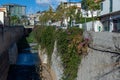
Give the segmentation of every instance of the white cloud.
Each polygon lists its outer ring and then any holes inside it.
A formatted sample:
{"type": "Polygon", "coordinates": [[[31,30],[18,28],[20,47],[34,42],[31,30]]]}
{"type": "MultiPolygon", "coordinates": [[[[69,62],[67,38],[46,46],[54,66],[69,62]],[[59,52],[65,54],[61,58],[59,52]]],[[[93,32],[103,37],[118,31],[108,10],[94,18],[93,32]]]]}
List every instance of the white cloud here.
{"type": "Polygon", "coordinates": [[[56,4],[56,5],[61,2],[66,2],[68,0],[36,0],[36,3],[39,4],[48,4],[53,5],[51,4],[56,4]]]}
{"type": "Polygon", "coordinates": [[[36,0],[36,3],[39,4],[49,4],[50,2],[50,0],[36,0]]]}

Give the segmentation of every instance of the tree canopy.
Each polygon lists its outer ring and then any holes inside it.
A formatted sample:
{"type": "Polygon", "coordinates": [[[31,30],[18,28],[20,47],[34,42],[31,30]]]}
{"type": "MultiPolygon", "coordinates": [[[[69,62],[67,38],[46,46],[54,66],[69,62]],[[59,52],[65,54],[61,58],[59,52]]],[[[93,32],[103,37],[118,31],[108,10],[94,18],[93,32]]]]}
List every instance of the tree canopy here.
{"type": "Polygon", "coordinates": [[[19,23],[20,21],[19,17],[16,15],[12,16],[10,16],[10,21],[11,25],[15,25],[19,23]]]}
{"type": "Polygon", "coordinates": [[[100,4],[102,0],[82,0],[82,8],[86,10],[92,10],[93,11],[101,9],[100,8],[100,4]]]}
{"type": "Polygon", "coordinates": [[[61,4],[57,8],[55,12],[53,10],[51,6],[49,7],[49,10],[43,13],[42,16],[40,16],[40,21],[42,24],[45,24],[50,20],[53,22],[55,21],[56,22],[56,21],[63,21],[64,19],[69,19],[67,21],[71,22],[72,20],[75,20],[78,19],[80,17],[80,11],[77,11],[78,9],[77,9],[77,6],[70,6],[68,7],[68,6],[61,2],[61,4]],[[76,12],[78,12],[76,13],[76,12]],[[78,14],[77,14],[78,13],[78,14]],[[70,19],[70,20],[69,20],[70,19]]]}
{"type": "Polygon", "coordinates": [[[48,11],[44,12],[44,14],[40,16],[39,21],[40,19],[41,24],[44,25],[50,20],[52,21],[53,19],[54,12],[52,7],[50,6],[48,11]]]}

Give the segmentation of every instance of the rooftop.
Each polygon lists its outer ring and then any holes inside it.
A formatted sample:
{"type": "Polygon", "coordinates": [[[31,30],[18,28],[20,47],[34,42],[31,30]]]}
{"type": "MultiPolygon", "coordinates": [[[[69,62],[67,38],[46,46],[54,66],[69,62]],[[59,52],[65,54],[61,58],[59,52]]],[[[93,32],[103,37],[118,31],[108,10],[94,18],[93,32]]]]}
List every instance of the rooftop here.
{"type": "Polygon", "coordinates": [[[8,4],[4,4],[1,6],[19,6],[26,7],[26,6],[18,4],[10,3],[6,3],[8,4]]]}

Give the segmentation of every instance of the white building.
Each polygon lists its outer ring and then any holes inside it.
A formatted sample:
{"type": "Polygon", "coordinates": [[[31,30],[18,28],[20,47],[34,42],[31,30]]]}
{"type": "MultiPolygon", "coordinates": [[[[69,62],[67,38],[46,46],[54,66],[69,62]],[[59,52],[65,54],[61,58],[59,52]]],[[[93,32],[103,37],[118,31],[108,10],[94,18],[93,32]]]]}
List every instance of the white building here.
{"type": "MultiPolygon", "coordinates": [[[[75,14],[79,13],[77,12],[81,10],[81,3],[79,2],[62,2],[62,5],[64,5],[64,8],[68,8],[74,6],[76,6],[77,7],[75,13],[75,14]]],[[[65,17],[63,21],[62,19],[61,26],[62,27],[68,27],[69,24],[68,24],[70,20],[70,17],[66,17],[66,19],[65,17]]],[[[71,26],[74,26],[75,22],[75,20],[71,21],[71,26]]],[[[61,5],[61,4],[60,3],[60,5],[61,5]]]]}
{"type": "Polygon", "coordinates": [[[40,25],[39,21],[40,23],[39,17],[43,14],[41,13],[37,13],[35,14],[31,14],[27,15],[29,21],[29,25],[40,25]]]}
{"type": "Polygon", "coordinates": [[[76,6],[77,8],[81,8],[81,3],[79,2],[63,2],[63,3],[66,9],[67,8],[71,6],[76,6]]]}
{"type": "Polygon", "coordinates": [[[102,15],[100,17],[101,21],[104,26],[104,31],[108,31],[111,32],[115,31],[116,32],[120,31],[120,6],[119,8],[120,4],[120,0],[103,0],[103,2],[101,4],[101,11],[100,15],[102,15]]]}
{"type": "Polygon", "coordinates": [[[103,30],[103,25],[99,20],[95,20],[97,21],[94,21],[94,24],[91,20],[91,22],[89,22],[82,24],[84,30],[86,31],[90,31],[94,30],[96,32],[102,32],[103,30]],[[93,26],[95,27],[92,27],[93,26]]]}
{"type": "Polygon", "coordinates": [[[4,12],[1,12],[0,10],[0,26],[3,26],[4,24],[4,12]]]}
{"type": "Polygon", "coordinates": [[[82,14],[82,18],[83,17],[89,18],[92,17],[92,14],[94,18],[95,17],[99,15],[98,13],[99,9],[98,11],[93,11],[93,15],[90,10],[87,11],[83,9],[81,9],[82,14]]]}
{"type": "Polygon", "coordinates": [[[30,15],[27,15],[29,23],[28,25],[35,25],[35,16],[32,14],[28,14],[30,15]]]}
{"type": "Polygon", "coordinates": [[[0,26],[8,26],[9,24],[9,18],[7,16],[7,9],[5,8],[0,8],[0,26]]]}

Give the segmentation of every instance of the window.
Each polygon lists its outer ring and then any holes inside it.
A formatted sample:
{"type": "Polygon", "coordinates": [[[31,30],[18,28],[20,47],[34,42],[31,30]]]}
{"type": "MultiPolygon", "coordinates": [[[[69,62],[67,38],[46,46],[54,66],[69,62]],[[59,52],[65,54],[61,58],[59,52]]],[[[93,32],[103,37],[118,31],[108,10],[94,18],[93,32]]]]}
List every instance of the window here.
{"type": "Polygon", "coordinates": [[[113,8],[113,0],[110,0],[110,10],[108,11],[112,12],[113,8]]]}
{"type": "Polygon", "coordinates": [[[103,9],[103,3],[101,3],[101,12],[103,9]]]}

